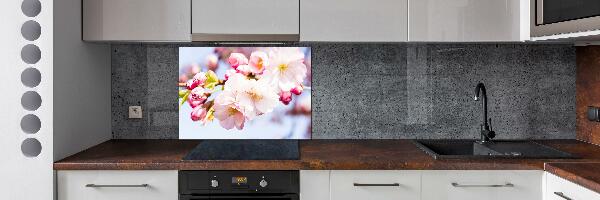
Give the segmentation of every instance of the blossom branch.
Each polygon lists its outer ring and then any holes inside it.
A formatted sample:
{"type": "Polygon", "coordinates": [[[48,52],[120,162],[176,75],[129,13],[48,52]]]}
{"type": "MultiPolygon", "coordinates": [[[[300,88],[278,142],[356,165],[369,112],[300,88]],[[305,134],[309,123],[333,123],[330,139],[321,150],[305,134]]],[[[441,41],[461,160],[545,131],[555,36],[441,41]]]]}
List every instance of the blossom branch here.
{"type": "MultiPolygon", "coordinates": [[[[219,85],[224,85],[226,81],[227,80],[219,80],[217,84],[216,83],[217,87],[219,85]]],[[[187,83],[183,83],[179,82],[178,85],[178,87],[187,87],[187,83]]]]}

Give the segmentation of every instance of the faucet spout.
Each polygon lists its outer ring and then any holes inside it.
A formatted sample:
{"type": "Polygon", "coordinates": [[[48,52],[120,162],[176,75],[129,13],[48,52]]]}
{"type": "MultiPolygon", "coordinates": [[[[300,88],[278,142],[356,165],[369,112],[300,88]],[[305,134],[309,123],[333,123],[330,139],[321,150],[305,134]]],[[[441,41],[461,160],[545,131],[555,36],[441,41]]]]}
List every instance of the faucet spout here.
{"type": "MultiPolygon", "coordinates": [[[[480,82],[476,85],[474,100],[478,101],[482,99],[483,119],[483,123],[481,125],[481,141],[479,142],[487,142],[494,138],[495,137],[495,133],[491,128],[490,124],[488,122],[488,113],[487,96],[486,89],[484,84],[480,82]]],[[[491,118],[490,120],[489,118],[490,122],[491,124],[491,118]]]]}

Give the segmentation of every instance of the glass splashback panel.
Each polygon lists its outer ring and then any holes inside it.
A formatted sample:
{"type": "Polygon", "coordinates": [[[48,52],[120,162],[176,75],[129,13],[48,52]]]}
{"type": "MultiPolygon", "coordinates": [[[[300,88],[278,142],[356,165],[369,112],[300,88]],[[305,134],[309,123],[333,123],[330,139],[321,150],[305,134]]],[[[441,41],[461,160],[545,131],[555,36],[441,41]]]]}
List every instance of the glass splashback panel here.
{"type": "Polygon", "coordinates": [[[179,139],[311,139],[311,49],[307,47],[180,47],[179,52],[178,95],[179,117],[179,139]]]}

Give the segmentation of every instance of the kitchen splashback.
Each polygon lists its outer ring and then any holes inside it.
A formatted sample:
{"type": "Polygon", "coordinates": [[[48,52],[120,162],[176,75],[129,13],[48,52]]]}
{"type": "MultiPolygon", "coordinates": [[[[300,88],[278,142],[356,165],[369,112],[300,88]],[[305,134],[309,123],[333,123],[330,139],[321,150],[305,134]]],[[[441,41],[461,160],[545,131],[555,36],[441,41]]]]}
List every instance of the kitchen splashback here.
{"type": "MultiPolygon", "coordinates": [[[[312,47],[313,85],[312,91],[313,139],[457,138],[478,138],[482,115],[481,103],[472,100],[475,86],[479,81],[484,82],[488,90],[490,115],[494,129],[500,139],[547,138],[575,138],[575,79],[576,75],[575,48],[569,45],[527,44],[349,44],[317,43],[302,45],[312,47]]],[[[112,125],[113,139],[178,139],[178,106],[175,100],[178,68],[178,48],[182,45],[168,44],[121,44],[112,46],[112,125]],[[128,119],[127,108],[131,105],[141,105],[143,109],[143,119],[128,119]]]]}

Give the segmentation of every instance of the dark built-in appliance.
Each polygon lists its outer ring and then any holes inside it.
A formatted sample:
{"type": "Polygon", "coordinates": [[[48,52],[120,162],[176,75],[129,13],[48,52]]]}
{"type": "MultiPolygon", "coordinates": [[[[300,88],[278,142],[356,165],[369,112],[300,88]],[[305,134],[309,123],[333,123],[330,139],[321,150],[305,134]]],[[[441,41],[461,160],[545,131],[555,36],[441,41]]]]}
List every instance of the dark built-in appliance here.
{"type": "Polygon", "coordinates": [[[299,171],[179,171],[179,200],[206,200],[210,199],[225,200],[247,200],[251,199],[258,200],[299,200],[299,171]]]}
{"type": "Polygon", "coordinates": [[[536,0],[532,2],[532,18],[531,35],[535,37],[578,32],[590,31],[600,29],[600,1],[596,0],[536,0]]]}

